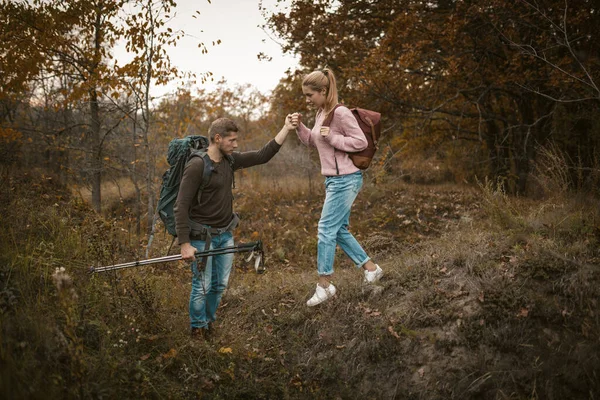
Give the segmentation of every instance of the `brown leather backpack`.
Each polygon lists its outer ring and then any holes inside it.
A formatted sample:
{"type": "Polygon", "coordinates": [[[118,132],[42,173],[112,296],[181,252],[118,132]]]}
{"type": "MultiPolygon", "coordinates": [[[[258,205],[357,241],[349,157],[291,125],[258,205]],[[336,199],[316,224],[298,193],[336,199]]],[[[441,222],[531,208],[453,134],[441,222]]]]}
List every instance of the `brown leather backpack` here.
{"type": "MultiPolygon", "coordinates": [[[[372,160],[377,149],[377,144],[381,131],[381,125],[380,120],[381,114],[377,112],[360,108],[351,108],[350,110],[357,121],[359,126],[368,142],[367,148],[358,152],[347,152],[356,167],[363,170],[368,168],[372,160]]],[[[337,104],[329,113],[322,126],[325,127],[329,127],[333,118],[335,110],[338,107],[342,104],[337,104]]]]}

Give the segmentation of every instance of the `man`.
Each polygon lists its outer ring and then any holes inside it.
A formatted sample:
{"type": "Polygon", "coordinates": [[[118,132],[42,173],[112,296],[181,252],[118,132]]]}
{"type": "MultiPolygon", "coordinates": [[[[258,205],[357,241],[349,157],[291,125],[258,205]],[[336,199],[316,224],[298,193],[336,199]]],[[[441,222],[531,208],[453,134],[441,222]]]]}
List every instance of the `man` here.
{"type": "Polygon", "coordinates": [[[199,264],[195,259],[195,251],[230,247],[234,245],[232,232],[237,224],[237,217],[233,212],[233,202],[232,187],[234,170],[266,163],[278,152],[289,132],[296,127],[288,116],[281,131],[259,151],[236,152],[239,127],[231,119],[221,118],[214,121],[209,128],[209,143],[207,154],[212,164],[212,173],[208,182],[202,182],[205,158],[201,157],[192,157],[185,167],[174,209],[178,242],[181,247],[182,258],[187,261],[192,261],[192,285],[189,308],[192,337],[204,338],[216,318],[216,314],[223,292],[227,286],[233,262],[233,253],[207,257],[205,261],[199,264]],[[203,189],[199,190],[202,183],[203,189]]]}

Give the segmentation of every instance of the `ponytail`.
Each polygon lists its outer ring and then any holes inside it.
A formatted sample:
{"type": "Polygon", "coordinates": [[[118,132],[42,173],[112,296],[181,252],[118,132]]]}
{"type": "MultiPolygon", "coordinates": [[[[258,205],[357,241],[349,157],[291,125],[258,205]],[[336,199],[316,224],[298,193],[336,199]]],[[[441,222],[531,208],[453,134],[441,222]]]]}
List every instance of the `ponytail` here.
{"type": "Polygon", "coordinates": [[[325,107],[323,108],[326,116],[338,103],[338,97],[337,86],[335,76],[333,72],[328,67],[323,70],[324,75],[328,78],[328,88],[325,107]]]}
{"type": "Polygon", "coordinates": [[[323,107],[324,114],[327,115],[338,103],[338,97],[337,86],[335,76],[332,70],[328,68],[326,68],[321,71],[315,71],[307,75],[303,80],[302,85],[308,87],[314,91],[321,91],[324,87],[326,90],[326,101],[323,107]]]}

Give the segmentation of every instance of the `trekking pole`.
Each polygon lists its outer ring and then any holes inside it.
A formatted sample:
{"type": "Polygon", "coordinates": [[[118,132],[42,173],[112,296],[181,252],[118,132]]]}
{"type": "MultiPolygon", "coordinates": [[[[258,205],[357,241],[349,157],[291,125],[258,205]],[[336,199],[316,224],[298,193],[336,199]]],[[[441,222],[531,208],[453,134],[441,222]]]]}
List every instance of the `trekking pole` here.
{"type": "MultiPolygon", "coordinates": [[[[255,270],[259,273],[264,273],[264,254],[261,241],[256,242],[246,243],[245,244],[241,243],[235,246],[196,252],[195,255],[196,258],[225,254],[243,252],[251,252],[250,256],[247,259],[248,262],[253,257],[255,257],[255,270]]],[[[98,273],[118,270],[128,268],[142,266],[159,263],[163,263],[182,260],[181,254],[173,255],[124,263],[100,267],[91,266],[88,271],[91,273],[98,273]]]]}

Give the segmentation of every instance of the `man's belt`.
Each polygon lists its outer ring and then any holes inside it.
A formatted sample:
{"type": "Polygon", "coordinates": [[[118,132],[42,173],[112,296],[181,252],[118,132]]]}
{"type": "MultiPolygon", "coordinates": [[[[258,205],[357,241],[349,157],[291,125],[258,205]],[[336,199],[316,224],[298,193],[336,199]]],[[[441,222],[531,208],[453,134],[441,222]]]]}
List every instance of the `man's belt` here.
{"type": "MultiPolygon", "coordinates": [[[[206,252],[210,249],[212,236],[217,236],[229,231],[233,231],[239,224],[239,216],[234,212],[232,220],[229,225],[223,228],[215,228],[189,220],[190,232],[190,239],[205,241],[205,246],[204,251],[206,252]]],[[[201,270],[205,267],[208,257],[202,257],[198,262],[198,269],[201,270]]]]}

